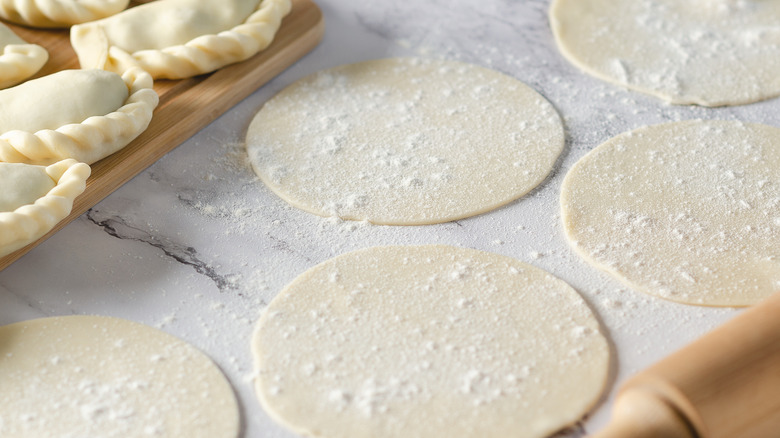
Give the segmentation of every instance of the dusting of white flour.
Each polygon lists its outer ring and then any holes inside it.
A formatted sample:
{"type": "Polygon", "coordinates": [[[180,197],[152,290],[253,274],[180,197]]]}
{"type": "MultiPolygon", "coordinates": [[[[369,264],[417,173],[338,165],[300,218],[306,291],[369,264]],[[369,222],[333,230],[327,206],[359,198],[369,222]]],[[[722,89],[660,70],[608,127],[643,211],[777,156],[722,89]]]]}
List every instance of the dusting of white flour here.
{"type": "Polygon", "coordinates": [[[276,297],[262,315],[252,344],[258,372],[257,391],[267,411],[298,433],[356,437],[506,436],[506,432],[529,437],[544,437],[576,421],[597,399],[605,383],[609,359],[609,348],[591,311],[575,291],[546,272],[504,256],[446,246],[373,247],[336,257],[304,273],[276,297]]]}
{"type": "Polygon", "coordinates": [[[712,106],[750,103],[780,95],[780,28],[780,4],[772,1],[699,0],[686,1],[664,0],[558,0],[553,3],[550,13],[553,30],[562,53],[577,66],[598,77],[636,90],[655,95],[673,103],[712,106]]]}
{"type": "Polygon", "coordinates": [[[780,129],[765,125],[718,121],[689,121],[647,127],[615,137],[592,151],[574,166],[564,181],[561,200],[567,236],[585,258],[642,291],[675,301],[693,304],[733,306],[754,304],[780,288],[780,225],[780,129]]]}
{"type": "Polygon", "coordinates": [[[267,102],[252,122],[247,134],[247,147],[253,167],[264,183],[290,204],[316,214],[383,224],[407,225],[445,222],[485,212],[517,199],[538,185],[552,169],[564,145],[562,125],[556,111],[542,96],[513,78],[481,67],[456,62],[414,58],[393,58],[348,65],[320,72],[295,83],[267,102]]]}

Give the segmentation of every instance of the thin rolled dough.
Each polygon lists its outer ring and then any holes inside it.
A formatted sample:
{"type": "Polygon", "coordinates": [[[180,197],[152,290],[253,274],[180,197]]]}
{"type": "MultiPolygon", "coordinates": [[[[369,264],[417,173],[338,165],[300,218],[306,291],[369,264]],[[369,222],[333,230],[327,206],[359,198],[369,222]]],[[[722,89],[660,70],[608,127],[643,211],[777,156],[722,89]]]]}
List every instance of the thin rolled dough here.
{"type": "Polygon", "coordinates": [[[39,319],[7,325],[0,329],[0,436],[20,438],[65,437],[93,437],[236,438],[239,432],[239,417],[236,399],[228,382],[210,359],[190,345],[161,331],[133,322],[116,318],[92,316],[69,316],[39,319]]]}
{"type": "Polygon", "coordinates": [[[564,134],[561,122],[554,108],[539,94],[514,78],[481,67],[449,61],[402,58],[367,61],[323,71],[298,81],[267,102],[252,121],[247,134],[247,148],[254,171],[269,188],[290,204],[314,214],[383,224],[408,225],[440,223],[475,215],[497,208],[519,198],[542,182],[552,169],[564,145],[564,134]]]}
{"type": "Polygon", "coordinates": [[[252,344],[257,375],[256,390],[263,405],[272,417],[301,435],[326,438],[505,437],[542,438],[576,421],[596,402],[606,383],[609,358],[609,346],[588,306],[570,286],[542,270],[504,256],[468,249],[432,245],[418,246],[375,247],[341,255],[312,268],[288,285],[267,307],[259,320],[252,344]]]}
{"type": "Polygon", "coordinates": [[[718,306],[741,306],[753,304],[780,290],[780,129],[764,125],[727,121],[707,121],[696,120],[645,127],[617,136],[594,149],[574,165],[564,179],[561,196],[562,216],[567,237],[587,261],[619,278],[637,290],[682,303],[718,306]]]}
{"type": "Polygon", "coordinates": [[[586,72],[601,79],[661,98],[674,104],[696,104],[706,106],[739,105],[774,97],[780,94],[780,12],[780,1],[744,0],[554,0],[550,10],[550,20],[559,49],[568,60],[586,72]]]}

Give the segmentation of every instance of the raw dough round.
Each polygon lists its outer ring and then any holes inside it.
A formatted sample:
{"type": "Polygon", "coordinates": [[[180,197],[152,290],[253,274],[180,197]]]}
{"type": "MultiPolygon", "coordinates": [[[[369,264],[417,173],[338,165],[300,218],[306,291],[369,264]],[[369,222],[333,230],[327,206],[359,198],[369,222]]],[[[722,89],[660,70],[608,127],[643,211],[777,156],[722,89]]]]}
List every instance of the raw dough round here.
{"type": "Polygon", "coordinates": [[[565,144],[562,124],[555,110],[543,97],[516,79],[481,67],[449,61],[403,58],[368,61],[323,71],[298,81],[267,102],[251,123],[247,136],[247,146],[252,166],[265,184],[286,201],[297,207],[318,215],[368,221],[379,224],[408,225],[441,223],[479,214],[516,200],[541,183],[552,169],[565,144]]]}
{"type": "Polygon", "coordinates": [[[155,329],[133,322],[116,318],[89,316],[67,316],[32,320],[0,327],[0,436],[21,438],[62,437],[121,437],[210,438],[238,436],[240,423],[236,399],[229,384],[216,366],[202,353],[177,338],[155,329]]]}
{"type": "Polygon", "coordinates": [[[344,254],[308,270],[284,289],[262,313],[252,343],[257,373],[256,390],[267,412],[287,427],[305,436],[333,438],[432,437],[544,437],[578,420],[596,402],[604,387],[608,372],[609,348],[596,319],[581,297],[569,285],[540,269],[504,256],[468,249],[434,245],[376,247],[344,254]]]}
{"type": "Polygon", "coordinates": [[[645,127],[613,138],[596,148],[575,164],[564,180],[561,195],[562,215],[567,237],[586,260],[641,291],[683,303],[719,306],[740,306],[753,304],[780,289],[780,128],[730,121],[701,121],[697,120],[645,127]]]}
{"type": "Polygon", "coordinates": [[[675,104],[695,104],[707,106],[735,105],[749,103],[777,96],[780,90],[780,1],[736,0],[554,0],[550,12],[551,25],[560,50],[568,60],[591,75],[642,92],[654,95],[675,104]]]}

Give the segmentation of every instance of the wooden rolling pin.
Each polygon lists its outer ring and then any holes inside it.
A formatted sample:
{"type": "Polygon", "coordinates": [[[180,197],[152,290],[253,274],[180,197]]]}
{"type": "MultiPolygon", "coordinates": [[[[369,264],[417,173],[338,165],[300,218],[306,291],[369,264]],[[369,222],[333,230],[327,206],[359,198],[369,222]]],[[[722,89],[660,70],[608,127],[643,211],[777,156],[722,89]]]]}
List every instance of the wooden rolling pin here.
{"type": "Polygon", "coordinates": [[[744,311],[733,319],[625,382],[618,393],[613,412],[613,421],[605,428],[591,438],[780,438],[780,292],[764,301],[744,311]]]}

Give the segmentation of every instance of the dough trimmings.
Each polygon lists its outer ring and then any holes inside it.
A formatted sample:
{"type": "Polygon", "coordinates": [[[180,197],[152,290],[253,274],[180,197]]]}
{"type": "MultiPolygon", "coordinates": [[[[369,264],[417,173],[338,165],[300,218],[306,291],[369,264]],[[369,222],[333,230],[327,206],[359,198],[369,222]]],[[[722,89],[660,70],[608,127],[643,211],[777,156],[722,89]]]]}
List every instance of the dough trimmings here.
{"type": "MultiPolygon", "coordinates": [[[[45,172],[56,184],[48,193],[31,203],[17,208],[12,211],[0,212],[0,256],[6,255],[29,244],[43,236],[70,213],[75,199],[79,195],[85,190],[86,181],[91,172],[90,166],[72,159],[67,159],[45,167],[45,172]]],[[[2,190],[14,190],[14,187],[8,188],[2,190]]],[[[0,163],[0,168],[4,163],[0,163]]]]}
{"type": "Polygon", "coordinates": [[[118,13],[127,7],[129,0],[0,0],[0,17],[12,22],[32,27],[49,28],[62,28],[81,23],[97,20],[118,13]]]}
{"type": "Polygon", "coordinates": [[[675,104],[691,104],[714,106],[746,104],[780,95],[780,27],[780,2],[749,0],[555,0],[550,9],[550,21],[559,49],[568,60],[584,71],[600,79],[655,96],[675,104]]]}
{"type": "MultiPolygon", "coordinates": [[[[14,129],[0,134],[0,162],[13,162],[37,164],[49,164],[68,158],[91,164],[121,149],[145,130],[151,120],[153,111],[159,100],[156,92],[152,89],[153,81],[149,74],[136,67],[125,72],[121,77],[127,88],[128,97],[120,107],[106,114],[92,116],[83,121],[70,123],[56,128],[42,129],[35,132],[14,129]]],[[[90,74],[89,71],[74,70],[72,74],[90,74]]],[[[47,76],[37,80],[47,80],[47,76]]],[[[67,87],[68,83],[61,86],[67,87]]],[[[108,72],[102,74],[114,74],[108,72]]]]}
{"type": "Polygon", "coordinates": [[[281,291],[263,311],[252,340],[256,374],[255,389],[267,414],[302,436],[363,438],[502,437],[544,438],[578,420],[598,399],[607,381],[610,349],[595,317],[581,296],[565,282],[538,268],[504,256],[476,250],[441,245],[373,247],[337,256],[304,272],[281,291]]]}
{"type": "Polygon", "coordinates": [[[31,44],[26,42],[20,38],[10,29],[6,26],[0,23],[0,89],[10,87],[19,83],[35,74],[45,64],[48,59],[48,53],[46,49],[36,44],[31,44]]]}
{"type": "Polygon", "coordinates": [[[252,2],[232,0],[168,0],[152,2],[130,9],[115,16],[71,28],[71,42],[77,54],[82,68],[98,68],[120,73],[133,66],[137,66],[148,72],[155,78],[179,79],[211,72],[227,65],[248,59],[270,45],[283,19],[291,9],[291,0],[255,0],[256,7],[243,13],[252,2]],[[216,17],[226,16],[220,22],[225,28],[215,28],[216,17]],[[220,11],[231,7],[229,14],[220,11]],[[171,45],[160,47],[161,42],[171,45]],[[158,34],[167,36],[155,39],[158,34]]]}
{"type": "Polygon", "coordinates": [[[716,306],[742,306],[754,304],[780,289],[780,129],[771,126],[730,121],[708,121],[694,120],[645,127],[614,137],[591,151],[575,164],[564,179],[561,192],[562,219],[568,240],[585,260],[640,291],[677,302],[716,306]]]}
{"type": "Polygon", "coordinates": [[[446,222],[485,213],[515,201],[543,182],[554,166],[564,146],[565,136],[560,118],[551,104],[533,89],[515,78],[486,68],[454,61],[416,58],[389,58],[344,65],[315,73],[290,85],[264,104],[252,121],[246,135],[247,149],[252,167],[264,184],[284,200],[296,207],[321,216],[393,225],[420,225],[446,222]]]}
{"type": "Polygon", "coordinates": [[[3,353],[0,357],[0,374],[3,378],[3,389],[0,393],[0,434],[5,437],[24,438],[59,437],[143,438],[238,438],[241,428],[238,404],[232,388],[223,374],[210,358],[190,344],[160,330],[136,322],[113,317],[76,315],[33,319],[0,327],[3,353]]]}

